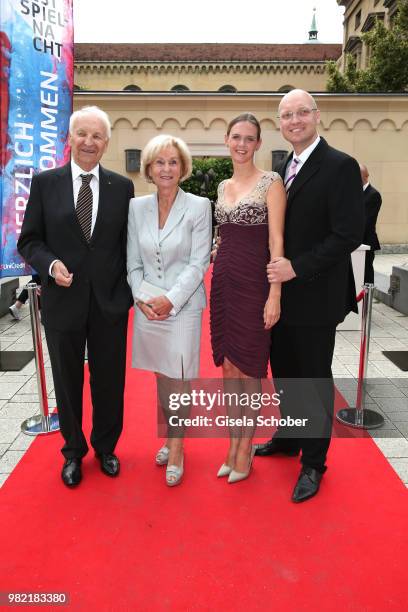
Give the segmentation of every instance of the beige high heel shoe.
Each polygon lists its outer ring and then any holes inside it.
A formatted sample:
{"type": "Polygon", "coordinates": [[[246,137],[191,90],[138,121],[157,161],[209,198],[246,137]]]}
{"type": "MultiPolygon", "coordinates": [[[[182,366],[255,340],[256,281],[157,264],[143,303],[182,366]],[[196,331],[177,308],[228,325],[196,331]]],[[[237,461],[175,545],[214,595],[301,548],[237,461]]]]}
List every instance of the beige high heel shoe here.
{"type": "Polygon", "coordinates": [[[255,452],[256,448],[253,446],[251,450],[251,451],[248,470],[245,472],[239,472],[232,469],[229,475],[228,479],[228,483],[231,484],[246,479],[249,475],[251,471],[253,459],[255,452]]]}
{"type": "Polygon", "coordinates": [[[162,446],[158,451],[155,458],[156,465],[163,465],[167,464],[169,455],[169,448],[166,446],[162,446]]]}
{"type": "Polygon", "coordinates": [[[217,473],[217,477],[222,477],[229,476],[229,475],[233,470],[233,468],[228,465],[224,463],[223,463],[217,473]]]}
{"type": "Polygon", "coordinates": [[[184,470],[184,455],[182,458],[181,466],[172,465],[168,465],[166,469],[166,484],[171,487],[178,485],[181,481],[183,476],[184,470]]]}

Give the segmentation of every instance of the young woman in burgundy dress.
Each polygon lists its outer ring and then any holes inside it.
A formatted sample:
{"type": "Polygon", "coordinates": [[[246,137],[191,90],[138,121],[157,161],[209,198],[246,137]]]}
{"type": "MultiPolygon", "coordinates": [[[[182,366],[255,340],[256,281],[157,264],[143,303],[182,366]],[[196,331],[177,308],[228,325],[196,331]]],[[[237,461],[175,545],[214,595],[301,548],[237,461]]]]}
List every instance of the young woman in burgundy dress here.
{"type": "MultiPolygon", "coordinates": [[[[249,394],[261,391],[261,379],[266,377],[270,348],[270,329],[278,321],[280,314],[280,284],[269,284],[266,274],[266,265],[273,257],[283,256],[283,234],[286,197],[280,176],[274,172],[260,170],[254,163],[254,155],[261,145],[260,124],[253,115],[246,113],[234,118],[228,126],[225,142],[229,149],[233,164],[233,176],[219,184],[215,214],[220,233],[220,242],[214,264],[210,302],[212,352],[215,364],[223,367],[224,393],[232,392],[249,394]]],[[[242,480],[249,475],[253,456],[252,443],[253,427],[230,427],[230,446],[224,463],[218,472],[218,476],[227,476],[230,483],[242,480]]],[[[243,409],[238,405],[230,405],[228,409],[229,416],[235,418],[246,414],[256,419],[256,413],[250,409],[243,409]]]]}

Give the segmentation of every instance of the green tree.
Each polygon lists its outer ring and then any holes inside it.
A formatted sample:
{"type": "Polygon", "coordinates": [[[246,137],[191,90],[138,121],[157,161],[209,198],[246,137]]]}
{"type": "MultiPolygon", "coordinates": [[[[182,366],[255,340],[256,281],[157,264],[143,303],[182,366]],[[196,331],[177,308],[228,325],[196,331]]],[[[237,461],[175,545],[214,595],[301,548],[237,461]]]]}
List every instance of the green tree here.
{"type": "Polygon", "coordinates": [[[335,62],[327,62],[329,76],[326,90],[333,92],[402,92],[408,90],[408,0],[398,0],[398,11],[392,29],[385,28],[383,22],[378,19],[372,30],[362,35],[362,39],[369,49],[369,63],[367,69],[357,70],[354,58],[350,55],[346,55],[346,66],[344,74],[340,72],[335,62]]]}
{"type": "Polygon", "coordinates": [[[185,181],[182,185],[183,190],[198,195],[204,195],[212,201],[217,200],[217,187],[221,181],[231,177],[233,172],[231,158],[207,158],[203,159],[193,159],[193,173],[191,177],[185,181]],[[213,177],[207,188],[203,177],[204,173],[205,175],[210,170],[212,170],[213,177]]]}

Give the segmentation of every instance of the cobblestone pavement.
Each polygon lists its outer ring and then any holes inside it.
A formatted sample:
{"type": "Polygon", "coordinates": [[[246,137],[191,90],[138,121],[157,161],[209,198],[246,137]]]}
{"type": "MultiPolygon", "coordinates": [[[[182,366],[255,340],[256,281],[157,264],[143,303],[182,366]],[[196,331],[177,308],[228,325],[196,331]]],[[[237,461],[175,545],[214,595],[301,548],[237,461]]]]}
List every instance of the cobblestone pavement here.
{"type": "MultiPolygon", "coordinates": [[[[370,431],[376,443],[404,483],[408,486],[408,372],[403,372],[383,355],[382,350],[408,350],[408,317],[381,303],[374,303],[373,310],[369,356],[367,391],[365,406],[383,414],[385,421],[382,428],[370,431]]],[[[0,488],[15,467],[34,439],[21,433],[22,420],[39,413],[39,404],[34,359],[19,372],[0,372],[0,488]]],[[[333,364],[333,371],[337,386],[348,403],[355,406],[360,346],[360,331],[338,331],[333,364]]],[[[0,318],[0,343],[1,351],[33,350],[29,310],[26,305],[22,311],[22,320],[16,321],[8,314],[0,318]]],[[[45,339],[43,337],[43,347],[48,396],[51,409],[55,401],[52,376],[45,339]]],[[[384,260],[377,258],[379,268],[384,269],[384,260]]]]}

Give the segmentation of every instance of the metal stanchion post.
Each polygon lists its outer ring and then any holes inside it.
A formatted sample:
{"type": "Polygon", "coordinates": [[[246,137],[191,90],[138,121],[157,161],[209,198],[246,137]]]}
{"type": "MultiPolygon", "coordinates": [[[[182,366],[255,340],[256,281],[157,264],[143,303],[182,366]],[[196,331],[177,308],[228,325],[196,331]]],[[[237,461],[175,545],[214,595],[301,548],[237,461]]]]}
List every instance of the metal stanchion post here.
{"type": "Polygon", "coordinates": [[[27,286],[29,297],[32,333],[34,350],[36,369],[38,393],[40,405],[40,414],[32,416],[24,421],[21,426],[22,431],[28,435],[36,435],[53,433],[59,430],[59,420],[57,414],[49,414],[43,354],[42,345],[40,316],[39,315],[38,296],[37,291],[38,287],[36,283],[29,283],[27,286]]]}
{"type": "Polygon", "coordinates": [[[370,429],[379,427],[384,423],[384,419],[382,415],[373,410],[364,408],[364,400],[368,359],[371,324],[372,307],[372,303],[374,288],[374,284],[368,283],[364,285],[364,291],[362,313],[360,350],[359,372],[356,402],[356,406],[339,410],[336,415],[337,420],[344,424],[357,428],[366,429],[370,429]]]}

